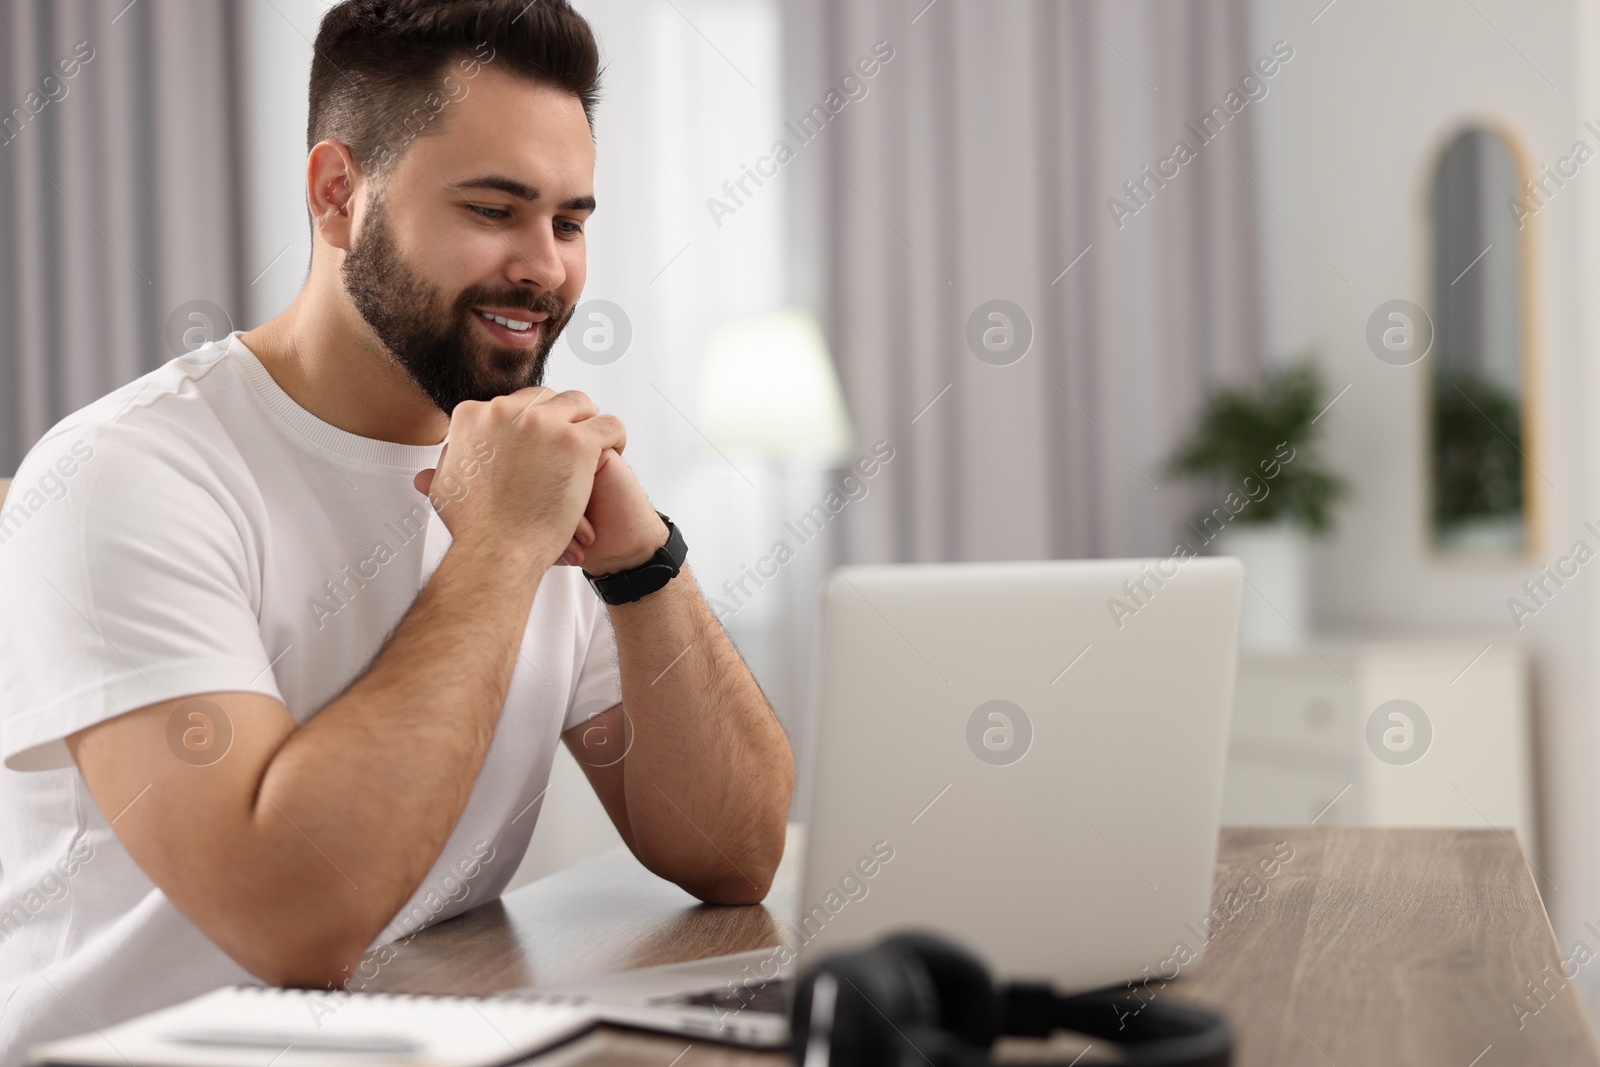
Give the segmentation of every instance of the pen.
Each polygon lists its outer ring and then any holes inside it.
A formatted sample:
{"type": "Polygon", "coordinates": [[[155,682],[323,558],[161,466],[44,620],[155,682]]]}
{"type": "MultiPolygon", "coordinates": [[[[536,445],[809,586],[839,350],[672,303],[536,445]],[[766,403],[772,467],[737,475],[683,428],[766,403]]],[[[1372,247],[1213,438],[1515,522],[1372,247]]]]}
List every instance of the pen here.
{"type": "Polygon", "coordinates": [[[306,1050],[363,1053],[411,1053],[421,1051],[425,1047],[412,1039],[377,1035],[327,1035],[289,1031],[261,1031],[192,1029],[168,1033],[167,1039],[180,1044],[241,1047],[277,1048],[282,1047],[306,1050]]]}

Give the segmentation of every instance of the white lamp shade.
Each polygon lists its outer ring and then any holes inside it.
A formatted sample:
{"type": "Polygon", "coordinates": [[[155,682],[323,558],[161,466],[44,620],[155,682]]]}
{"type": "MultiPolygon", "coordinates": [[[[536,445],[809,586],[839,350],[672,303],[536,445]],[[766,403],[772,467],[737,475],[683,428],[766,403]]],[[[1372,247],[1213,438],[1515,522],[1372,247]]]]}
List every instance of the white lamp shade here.
{"type": "Polygon", "coordinates": [[[807,459],[831,464],[845,461],[852,447],[851,431],[837,374],[816,320],[803,310],[788,310],[774,315],[730,321],[713,330],[703,370],[700,405],[702,431],[719,449],[754,449],[780,459],[807,459]]]}

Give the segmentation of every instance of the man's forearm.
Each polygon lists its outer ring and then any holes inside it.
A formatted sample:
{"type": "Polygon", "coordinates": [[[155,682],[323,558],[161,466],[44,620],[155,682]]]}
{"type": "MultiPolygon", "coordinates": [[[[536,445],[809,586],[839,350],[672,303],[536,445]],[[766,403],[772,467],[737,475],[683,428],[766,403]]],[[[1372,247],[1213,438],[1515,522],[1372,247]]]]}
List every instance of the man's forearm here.
{"type": "Polygon", "coordinates": [[[492,553],[458,543],[448,551],[425,588],[367,672],[284,742],[263,773],[253,821],[259,831],[282,839],[284,855],[300,855],[329,887],[350,905],[332,912],[359,929],[362,950],[404,904],[437,858],[459,820],[485,758],[506,697],[538,579],[499,550],[492,553]],[[324,860],[305,855],[303,830],[341,873],[333,878],[324,860]]]}
{"type": "Polygon", "coordinates": [[[764,898],[781,856],[794,772],[791,750],[784,730],[686,568],[662,589],[635,602],[608,608],[617,643],[624,707],[633,729],[632,743],[623,765],[627,813],[636,853],[649,868],[709,901],[747,904],[764,898]]]}

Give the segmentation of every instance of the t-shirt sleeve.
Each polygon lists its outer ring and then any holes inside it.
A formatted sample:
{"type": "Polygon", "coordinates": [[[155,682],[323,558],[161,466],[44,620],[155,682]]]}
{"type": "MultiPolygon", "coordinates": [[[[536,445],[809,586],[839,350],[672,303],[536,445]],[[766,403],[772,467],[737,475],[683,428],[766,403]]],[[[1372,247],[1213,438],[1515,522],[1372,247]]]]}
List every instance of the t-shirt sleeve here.
{"type": "Polygon", "coordinates": [[[281,699],[259,631],[259,549],[250,541],[247,508],[217,472],[222,459],[152,428],[113,423],[59,429],[34,448],[22,462],[0,515],[0,758],[10,770],[43,770],[73,765],[62,738],[88,726],[154,703],[206,692],[253,691],[281,699]]]}
{"type": "Polygon", "coordinates": [[[564,731],[621,702],[622,696],[615,638],[608,611],[585,583],[579,594],[587,598],[583,612],[590,617],[589,634],[587,648],[574,690],[573,699],[562,727],[564,731]]]}

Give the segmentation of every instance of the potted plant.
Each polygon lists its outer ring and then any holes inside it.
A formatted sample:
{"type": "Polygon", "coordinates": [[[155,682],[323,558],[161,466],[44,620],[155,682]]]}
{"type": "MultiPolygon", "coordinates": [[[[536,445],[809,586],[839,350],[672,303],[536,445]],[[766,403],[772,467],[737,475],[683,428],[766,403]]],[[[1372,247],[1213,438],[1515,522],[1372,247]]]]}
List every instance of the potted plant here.
{"type": "Polygon", "coordinates": [[[1432,434],[1433,486],[1433,526],[1439,546],[1454,550],[1484,552],[1518,552],[1524,547],[1524,500],[1521,404],[1516,393],[1482,373],[1471,369],[1453,369],[1435,374],[1432,434]]]}
{"type": "Polygon", "coordinates": [[[1317,456],[1318,420],[1326,405],[1321,377],[1309,356],[1267,372],[1256,389],[1217,388],[1209,392],[1202,405],[1196,428],[1167,461],[1168,474],[1200,484],[1207,503],[1187,524],[1186,534],[1219,553],[1241,558],[1247,581],[1241,624],[1241,644],[1251,649],[1281,649],[1295,646],[1310,627],[1309,539],[1332,530],[1332,507],[1348,492],[1345,482],[1324,467],[1317,456]]]}

